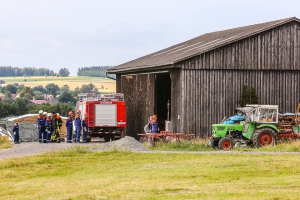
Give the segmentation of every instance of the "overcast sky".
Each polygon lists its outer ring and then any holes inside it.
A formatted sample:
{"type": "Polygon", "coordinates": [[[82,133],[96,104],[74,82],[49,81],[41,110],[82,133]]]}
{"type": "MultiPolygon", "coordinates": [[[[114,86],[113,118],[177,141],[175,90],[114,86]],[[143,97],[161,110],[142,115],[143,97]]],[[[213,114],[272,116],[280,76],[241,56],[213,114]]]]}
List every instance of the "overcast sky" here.
{"type": "Polygon", "coordinates": [[[77,69],[81,67],[114,65],[118,65],[198,36],[210,32],[292,17],[300,18],[300,2],[295,0],[183,0],[0,0],[0,66],[48,68],[57,72],[61,68],[68,68],[72,76],[77,74],[77,69]]]}

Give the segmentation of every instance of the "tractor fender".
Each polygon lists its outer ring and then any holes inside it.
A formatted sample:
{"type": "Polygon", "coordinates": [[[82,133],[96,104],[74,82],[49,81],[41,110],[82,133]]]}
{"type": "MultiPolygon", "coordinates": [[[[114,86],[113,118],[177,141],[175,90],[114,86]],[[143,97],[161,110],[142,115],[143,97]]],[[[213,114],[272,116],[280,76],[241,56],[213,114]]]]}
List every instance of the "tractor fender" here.
{"type": "Polygon", "coordinates": [[[279,132],[278,128],[276,128],[278,127],[272,124],[260,124],[262,125],[259,125],[255,128],[259,129],[264,128],[271,128],[275,130],[277,132],[279,132]]]}

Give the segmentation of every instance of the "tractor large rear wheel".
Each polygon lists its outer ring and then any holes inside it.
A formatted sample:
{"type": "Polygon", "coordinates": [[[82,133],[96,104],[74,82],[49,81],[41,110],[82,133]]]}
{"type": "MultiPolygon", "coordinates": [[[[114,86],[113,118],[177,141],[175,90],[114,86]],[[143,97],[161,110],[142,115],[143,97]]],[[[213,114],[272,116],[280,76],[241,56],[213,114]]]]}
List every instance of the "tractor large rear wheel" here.
{"type": "Polygon", "coordinates": [[[263,146],[274,145],[276,144],[277,137],[275,131],[273,129],[269,128],[264,128],[256,130],[252,138],[252,139],[254,146],[258,148],[263,146]]]}
{"type": "Polygon", "coordinates": [[[225,138],[220,139],[218,145],[219,149],[224,150],[231,150],[233,147],[234,143],[232,139],[227,137],[223,137],[225,138]]]}

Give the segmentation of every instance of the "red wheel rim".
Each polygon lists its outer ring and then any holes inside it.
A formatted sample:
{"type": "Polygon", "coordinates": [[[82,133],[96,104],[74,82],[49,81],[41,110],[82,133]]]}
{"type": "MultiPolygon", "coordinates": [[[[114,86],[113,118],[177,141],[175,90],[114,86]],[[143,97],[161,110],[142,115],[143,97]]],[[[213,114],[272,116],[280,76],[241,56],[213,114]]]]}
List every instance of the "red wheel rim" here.
{"type": "Polygon", "coordinates": [[[267,133],[264,133],[260,136],[259,141],[261,146],[269,145],[273,143],[273,136],[272,138],[271,134],[267,133]]]}
{"type": "Polygon", "coordinates": [[[231,148],[231,144],[230,141],[226,140],[222,142],[222,148],[225,149],[230,149],[231,148]]]}

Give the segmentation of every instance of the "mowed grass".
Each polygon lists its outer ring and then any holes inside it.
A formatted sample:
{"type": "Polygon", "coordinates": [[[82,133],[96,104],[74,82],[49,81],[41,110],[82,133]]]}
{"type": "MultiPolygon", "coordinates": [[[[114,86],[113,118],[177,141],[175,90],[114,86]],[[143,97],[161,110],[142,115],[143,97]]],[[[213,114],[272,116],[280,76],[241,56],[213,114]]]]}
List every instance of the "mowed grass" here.
{"type": "Polygon", "coordinates": [[[0,137],[0,150],[5,149],[7,149],[13,147],[13,145],[11,141],[7,140],[2,140],[0,137]]]}
{"type": "Polygon", "coordinates": [[[116,88],[116,84],[114,80],[108,78],[96,77],[77,76],[61,77],[57,77],[47,76],[49,77],[41,76],[33,76],[29,77],[1,77],[1,79],[5,81],[6,85],[15,83],[22,84],[29,87],[34,87],[38,85],[46,86],[47,84],[52,83],[53,83],[61,87],[65,85],[68,85],[72,90],[76,88],[77,87],[81,88],[80,87],[84,84],[86,85],[91,83],[95,85],[98,89],[98,91],[107,92],[115,92],[116,88]],[[103,84],[104,89],[101,89],[103,84]]]}
{"type": "MultiPolygon", "coordinates": [[[[207,145],[207,141],[208,143],[209,139],[202,139],[196,138],[198,139],[193,139],[188,141],[186,140],[182,140],[179,142],[170,142],[166,143],[161,141],[157,142],[155,146],[153,147],[147,142],[144,143],[145,145],[154,150],[173,151],[221,151],[218,149],[213,149],[212,147],[208,146],[207,145]]],[[[229,151],[261,152],[300,152],[300,140],[298,139],[287,139],[283,140],[283,139],[278,141],[277,145],[271,146],[265,146],[260,148],[250,147],[252,146],[246,147],[240,147],[234,148],[229,151]]]]}
{"type": "Polygon", "coordinates": [[[43,155],[5,160],[0,161],[0,172],[1,176],[0,187],[0,195],[2,199],[300,199],[300,162],[299,155],[252,155],[206,154],[176,154],[115,152],[92,152],[82,147],[78,147],[67,150],[48,153],[43,155]]]}

